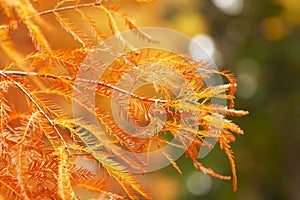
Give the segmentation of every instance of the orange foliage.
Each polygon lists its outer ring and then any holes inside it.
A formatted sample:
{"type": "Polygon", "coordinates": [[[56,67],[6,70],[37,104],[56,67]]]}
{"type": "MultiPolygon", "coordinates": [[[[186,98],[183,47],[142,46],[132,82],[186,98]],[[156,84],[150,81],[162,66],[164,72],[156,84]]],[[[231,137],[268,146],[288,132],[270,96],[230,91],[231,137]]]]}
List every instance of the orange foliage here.
{"type": "MultiPolygon", "coordinates": [[[[229,160],[232,172],[234,190],[238,187],[233,152],[229,147],[236,137],[231,133],[243,134],[242,130],[223,115],[244,116],[248,112],[235,110],[233,101],[236,84],[234,77],[226,71],[217,71],[210,69],[206,63],[194,61],[188,62],[193,59],[185,55],[145,50],[130,53],[111,65],[101,79],[95,82],[87,79],[75,79],[82,62],[98,43],[109,37],[100,32],[97,20],[90,17],[87,9],[97,9],[105,14],[111,33],[115,35],[121,33],[116,18],[124,19],[128,28],[135,31],[138,36],[149,42],[155,41],[138,29],[133,20],[117,9],[105,5],[105,1],[83,2],[76,0],[60,0],[52,10],[37,11],[36,4],[42,4],[42,1],[21,0],[7,1],[0,1],[1,12],[5,19],[0,27],[0,52],[2,58],[6,57],[10,60],[0,68],[0,160],[0,198],[13,199],[80,199],[85,198],[78,192],[78,188],[100,195],[105,199],[137,199],[141,197],[152,199],[151,195],[147,190],[125,166],[129,165],[135,169],[142,171],[147,169],[147,155],[153,151],[167,145],[171,145],[186,152],[186,156],[192,160],[196,168],[217,178],[230,179],[230,176],[223,176],[203,166],[198,159],[199,150],[203,145],[213,148],[204,138],[212,138],[219,143],[229,160]],[[148,97],[146,93],[133,93],[120,88],[115,84],[121,76],[135,67],[154,63],[167,64],[179,77],[189,81],[186,87],[175,81],[173,86],[185,95],[175,97],[168,89],[154,83],[149,86],[155,90],[157,95],[148,97]],[[146,129],[138,134],[148,136],[143,138],[137,138],[129,134],[115,122],[110,110],[101,105],[91,109],[94,102],[90,102],[85,95],[80,93],[74,96],[73,92],[75,81],[79,82],[82,88],[88,88],[97,83],[96,94],[99,99],[111,99],[115,93],[121,102],[119,106],[120,114],[125,120],[131,119],[141,126],[155,122],[156,117],[151,117],[156,113],[160,114],[161,110],[149,109],[157,104],[166,111],[166,121],[157,133],[155,129],[146,129]],[[59,24],[81,47],[66,49],[52,49],[50,43],[43,32],[45,28],[54,29],[59,24]],[[10,37],[21,25],[25,25],[36,51],[25,55],[14,48],[18,45],[10,37]],[[95,116],[102,128],[101,132],[97,127],[81,118],[75,119],[72,115],[70,106],[74,102],[82,109],[86,110],[95,116]],[[193,121],[193,126],[202,128],[191,129],[181,124],[182,112],[182,104],[189,115],[199,114],[197,121],[193,121]],[[219,74],[226,80],[227,84],[209,87],[204,84],[205,77],[219,74]],[[111,176],[124,192],[112,191],[107,185],[107,178],[111,176]],[[225,99],[230,102],[229,108],[210,103],[211,98],[225,99]],[[70,11],[75,11],[82,21],[84,29],[66,15],[70,11]],[[121,149],[138,154],[144,152],[146,156],[141,157],[131,157],[122,153],[121,149]],[[57,24],[49,24],[42,17],[46,15],[51,15],[57,19],[57,24]],[[97,167],[93,170],[80,165],[78,161],[84,160],[97,167]],[[188,92],[191,87],[196,98],[190,101],[188,92]],[[122,99],[129,97],[130,105],[122,104],[122,99]],[[199,67],[206,74],[196,72],[199,67]],[[174,142],[167,138],[175,138],[179,142],[174,142]]],[[[178,172],[182,173],[172,156],[167,152],[162,153],[178,172]]],[[[137,75],[142,79],[152,71],[144,71],[137,75]]],[[[146,0],[135,0],[135,2],[151,2],[146,0]]],[[[126,43],[123,38],[119,38],[122,42],[126,43]]]]}

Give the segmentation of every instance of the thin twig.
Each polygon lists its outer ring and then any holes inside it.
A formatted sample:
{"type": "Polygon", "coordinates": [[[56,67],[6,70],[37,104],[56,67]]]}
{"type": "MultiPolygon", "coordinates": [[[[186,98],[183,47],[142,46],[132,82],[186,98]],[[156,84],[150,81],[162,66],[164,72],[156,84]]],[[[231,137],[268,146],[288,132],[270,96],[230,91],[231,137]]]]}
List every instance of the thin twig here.
{"type": "MultiPolygon", "coordinates": [[[[39,12],[35,15],[31,15],[24,19],[17,19],[16,21],[17,23],[21,23],[24,20],[29,19],[37,15],[38,16],[40,16],[50,14],[56,12],[64,11],[69,10],[81,8],[88,7],[96,6],[100,6],[102,2],[98,1],[97,2],[91,3],[80,4],[63,7],[60,7],[39,12]]],[[[8,25],[4,24],[6,25],[0,25],[0,29],[4,28],[9,29],[10,27],[9,23],[8,25]]]]}
{"type": "Polygon", "coordinates": [[[69,155],[71,155],[70,151],[68,150],[67,145],[63,137],[56,126],[51,119],[45,112],[32,96],[31,96],[29,92],[26,91],[26,90],[21,84],[10,77],[8,76],[1,70],[0,73],[0,75],[12,82],[26,95],[35,106],[41,113],[46,119],[50,124],[58,135],[65,147],[65,148],[69,155]]]}
{"type": "Polygon", "coordinates": [[[131,97],[145,101],[147,101],[157,103],[167,103],[168,101],[163,99],[159,99],[143,97],[125,90],[105,82],[101,81],[91,80],[79,78],[75,78],[71,77],[58,75],[58,76],[44,74],[40,74],[36,72],[32,72],[12,71],[8,70],[6,71],[0,70],[0,74],[7,74],[23,76],[34,76],[38,77],[56,79],[62,79],[74,82],[75,81],[83,82],[85,83],[101,85],[102,86],[107,87],[121,93],[131,96],[131,97]]]}

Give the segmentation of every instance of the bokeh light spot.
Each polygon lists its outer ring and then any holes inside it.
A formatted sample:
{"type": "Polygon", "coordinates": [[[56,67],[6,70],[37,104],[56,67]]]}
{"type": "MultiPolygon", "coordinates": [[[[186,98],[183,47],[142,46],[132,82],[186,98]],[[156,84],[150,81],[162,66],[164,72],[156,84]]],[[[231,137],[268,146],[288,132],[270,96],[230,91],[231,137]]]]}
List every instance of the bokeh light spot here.
{"type": "Polygon", "coordinates": [[[212,1],[215,5],[216,6],[225,13],[229,15],[236,15],[240,14],[243,9],[244,5],[244,0],[212,0],[212,1]]]}
{"type": "Polygon", "coordinates": [[[283,20],[278,17],[269,17],[271,18],[267,18],[262,22],[261,26],[263,35],[266,39],[271,40],[279,40],[283,38],[287,33],[287,30],[283,21],[283,20]]]}
{"type": "Polygon", "coordinates": [[[247,73],[252,75],[253,77],[257,78],[259,76],[260,72],[260,67],[259,63],[255,60],[250,58],[244,58],[238,63],[237,68],[237,74],[247,73]]]}
{"type": "Polygon", "coordinates": [[[216,49],[215,46],[213,39],[208,35],[204,34],[199,34],[193,38],[193,42],[195,42],[196,43],[191,43],[189,49],[191,55],[198,60],[207,60],[207,61],[214,57],[216,49]],[[199,46],[204,50],[209,58],[205,58],[203,54],[199,54],[202,52],[198,52],[199,50],[199,46]]]}
{"type": "Polygon", "coordinates": [[[238,82],[237,95],[242,98],[247,99],[253,96],[255,93],[257,89],[257,82],[256,78],[252,75],[248,73],[241,73],[243,74],[239,74],[237,78],[238,82]]]}
{"type": "Polygon", "coordinates": [[[211,177],[205,174],[198,172],[194,172],[188,177],[187,181],[187,185],[188,191],[194,195],[198,196],[202,196],[206,194],[210,191],[212,186],[212,182],[211,177]]]}

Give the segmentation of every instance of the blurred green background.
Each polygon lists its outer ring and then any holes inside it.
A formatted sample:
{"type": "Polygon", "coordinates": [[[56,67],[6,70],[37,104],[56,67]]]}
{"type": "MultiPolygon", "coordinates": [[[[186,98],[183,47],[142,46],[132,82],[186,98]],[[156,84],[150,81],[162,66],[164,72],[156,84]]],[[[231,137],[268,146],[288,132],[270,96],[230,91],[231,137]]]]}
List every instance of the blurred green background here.
{"type": "MultiPolygon", "coordinates": [[[[300,192],[300,89],[300,0],[176,0],[161,0],[156,3],[137,5],[143,12],[137,11],[135,6],[129,5],[124,5],[124,9],[134,17],[140,26],[157,26],[169,28],[179,31],[197,40],[205,46],[217,64],[220,69],[229,69],[235,74],[238,81],[238,90],[236,96],[236,108],[249,110],[251,115],[233,119],[245,130],[245,135],[239,136],[233,146],[235,153],[238,172],[238,191],[233,193],[230,182],[208,177],[194,170],[191,162],[184,158],[180,160],[179,166],[183,169],[183,175],[178,175],[175,170],[170,167],[152,174],[148,181],[157,199],[163,199],[246,200],[300,200],[300,192]]],[[[229,164],[223,152],[218,147],[201,161],[204,165],[224,174],[230,174],[229,164]]]]}

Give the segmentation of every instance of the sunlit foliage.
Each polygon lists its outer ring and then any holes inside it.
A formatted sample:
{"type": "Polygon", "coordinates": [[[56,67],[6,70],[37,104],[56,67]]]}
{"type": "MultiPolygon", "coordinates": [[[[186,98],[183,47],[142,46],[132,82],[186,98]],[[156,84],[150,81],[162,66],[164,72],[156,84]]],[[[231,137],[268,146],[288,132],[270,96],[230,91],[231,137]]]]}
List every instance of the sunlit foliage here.
{"type": "MultiPolygon", "coordinates": [[[[235,139],[234,133],[243,134],[242,130],[235,124],[223,116],[242,116],[248,113],[234,109],[234,94],[236,87],[235,78],[228,71],[213,71],[207,63],[196,61],[186,55],[147,50],[130,53],[111,65],[107,70],[108,75],[101,78],[97,83],[96,93],[99,98],[110,99],[115,92],[120,99],[130,96],[130,104],[120,105],[120,110],[129,110],[124,119],[130,118],[140,126],[154,122],[153,112],[160,112],[160,110],[150,110],[152,105],[159,104],[167,113],[165,125],[155,134],[151,134],[151,130],[145,130],[146,139],[137,139],[120,128],[111,115],[110,110],[100,105],[94,109],[89,108],[92,104],[82,92],[74,96],[73,90],[77,74],[83,61],[95,46],[110,36],[102,32],[99,23],[106,22],[112,35],[117,35],[122,31],[118,23],[121,18],[129,30],[134,30],[138,37],[153,43],[154,39],[139,30],[134,21],[115,6],[106,5],[106,1],[82,2],[75,0],[60,0],[52,9],[39,11],[35,8],[44,1],[24,0],[1,0],[0,5],[2,15],[5,19],[0,27],[0,55],[7,58],[7,62],[0,67],[0,153],[1,157],[0,168],[0,197],[7,199],[83,199],[84,191],[89,191],[94,195],[98,194],[104,199],[126,199],[153,198],[148,191],[126,167],[124,163],[128,163],[134,168],[142,170],[147,168],[147,156],[134,158],[123,155],[121,149],[136,153],[148,153],[165,145],[171,145],[184,150],[197,169],[218,178],[228,180],[232,177],[220,175],[201,164],[198,158],[199,150],[203,145],[213,149],[213,146],[203,139],[208,137],[215,140],[228,157],[232,172],[233,190],[237,190],[237,181],[234,157],[230,145],[235,139]],[[156,92],[157,96],[148,96],[144,92],[134,93],[122,90],[115,85],[119,77],[133,68],[141,65],[158,63],[169,66],[178,77],[189,81],[188,86],[174,80],[174,86],[182,95],[175,98],[171,91],[163,86],[153,83],[150,87],[156,92]],[[55,49],[44,32],[53,30],[60,27],[78,43],[76,47],[65,49],[55,49]],[[77,103],[79,107],[92,113],[96,116],[104,131],[100,131],[94,125],[80,118],[74,119],[71,113],[71,103],[77,103]],[[19,44],[12,39],[13,35],[20,28],[29,35],[35,50],[26,54],[18,48],[19,44]],[[189,115],[199,114],[193,125],[197,129],[189,129],[181,125],[182,104],[189,115]],[[210,87],[204,84],[204,79],[217,74],[224,78],[226,84],[210,87]],[[124,192],[108,189],[108,180],[111,176],[124,192]],[[211,97],[227,100],[230,106],[224,107],[211,103],[211,97]],[[95,10],[107,18],[100,19],[89,16],[89,10],[95,10]],[[78,163],[85,161],[89,162],[98,167],[93,170],[85,168],[78,163]],[[57,23],[49,24],[43,16],[51,15],[57,23]],[[196,98],[189,98],[190,88],[196,98]],[[170,137],[179,140],[176,144],[169,140],[170,137]],[[201,69],[203,73],[199,73],[196,69],[201,69]],[[76,22],[71,16],[78,18],[76,22]]],[[[171,156],[164,152],[165,156],[180,174],[181,170],[171,156]]],[[[87,79],[80,79],[82,88],[88,88],[93,83],[87,79]]],[[[141,81],[151,72],[143,71],[137,76],[141,81]]],[[[134,2],[151,2],[146,0],[137,0],[134,2]]],[[[118,39],[125,44],[124,38],[118,39]]],[[[90,70],[98,70],[92,66],[90,70]]]]}

